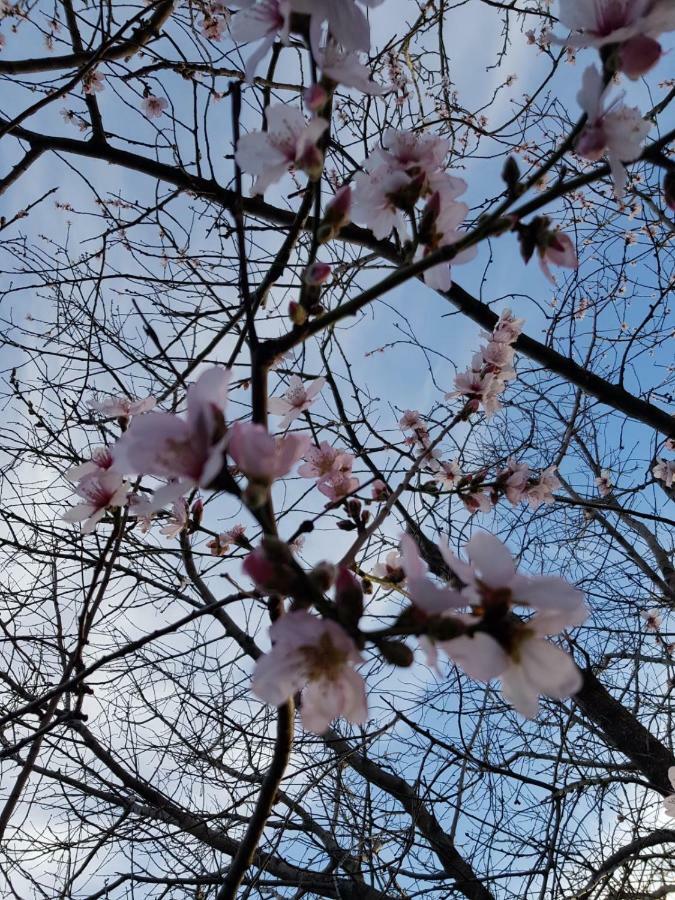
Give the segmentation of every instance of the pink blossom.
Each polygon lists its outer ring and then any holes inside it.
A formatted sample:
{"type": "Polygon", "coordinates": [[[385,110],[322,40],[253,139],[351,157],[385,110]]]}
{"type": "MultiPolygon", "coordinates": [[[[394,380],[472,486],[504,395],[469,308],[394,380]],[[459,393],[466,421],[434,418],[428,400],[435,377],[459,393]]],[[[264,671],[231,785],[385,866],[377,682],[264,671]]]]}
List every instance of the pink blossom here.
{"type": "Polygon", "coordinates": [[[541,473],[539,481],[529,487],[526,497],[528,503],[532,508],[536,509],[542,504],[552,504],[555,500],[553,492],[561,487],[561,483],[555,473],[556,469],[555,466],[550,466],[541,473]]]}
{"type": "Polygon", "coordinates": [[[384,562],[378,562],[373,569],[373,575],[377,578],[396,584],[402,585],[405,581],[406,575],[404,568],[404,558],[395,550],[391,550],[385,558],[384,562]]]}
{"type": "Polygon", "coordinates": [[[371,172],[360,172],[354,180],[353,217],[371,230],[377,239],[386,239],[393,229],[397,232],[401,240],[406,240],[406,220],[397,205],[396,195],[410,184],[410,178],[404,172],[383,167],[371,172]]]}
{"type": "Polygon", "coordinates": [[[310,446],[304,454],[304,464],[298,468],[298,473],[301,477],[310,478],[326,479],[338,474],[351,473],[354,457],[345,451],[340,451],[324,441],[318,446],[310,446]]]}
{"type": "Polygon", "coordinates": [[[153,503],[157,508],[195,486],[208,487],[222,467],[225,438],[224,408],[226,403],[229,378],[229,370],[223,367],[213,367],[205,371],[187,390],[187,410],[185,418],[171,413],[151,412],[133,419],[129,428],[119,439],[113,450],[115,465],[127,473],[154,475],[176,480],[157,492],[153,503]]]}
{"type": "Polygon", "coordinates": [[[149,396],[143,399],[137,400],[132,400],[125,397],[113,396],[102,401],[92,400],[89,405],[92,410],[102,413],[107,418],[116,418],[127,419],[134,415],[138,415],[149,411],[153,409],[157,401],[153,396],[149,396]]]}
{"type": "MultiPolygon", "coordinates": [[[[424,246],[420,251],[419,256],[424,257],[438,249],[455,244],[465,236],[459,229],[468,212],[468,206],[443,196],[437,191],[432,194],[425,211],[429,216],[426,229],[420,226],[420,235],[424,246]]],[[[452,284],[450,269],[450,262],[443,262],[424,271],[424,282],[433,289],[443,291],[449,290],[452,284]]],[[[458,253],[452,258],[452,264],[460,264],[468,262],[475,258],[477,247],[469,247],[458,253]]]]}
{"type": "Polygon", "coordinates": [[[432,473],[433,480],[446,489],[453,489],[464,476],[458,463],[456,460],[450,461],[439,461],[433,460],[430,466],[432,473]]]}
{"type": "Polygon", "coordinates": [[[560,0],[559,21],[573,32],[567,39],[553,38],[555,42],[574,47],[602,47],[608,45],[619,45],[619,69],[631,77],[638,77],[646,73],[660,58],[661,48],[656,39],[661,33],[675,29],[675,8],[670,0],[560,0]]]}
{"type": "Polygon", "coordinates": [[[304,272],[303,279],[308,286],[319,286],[326,283],[330,279],[332,272],[332,266],[327,263],[316,261],[307,267],[304,272]]]}
{"type": "Polygon", "coordinates": [[[297,108],[283,104],[275,104],[266,109],[267,132],[253,132],[243,135],[238,142],[235,158],[242,171],[257,176],[253,186],[253,194],[263,194],[267,188],[294,167],[303,171],[313,180],[320,176],[323,166],[323,154],[316,144],[328,126],[328,121],[318,116],[308,122],[297,108]]]}
{"type": "Polygon", "coordinates": [[[507,308],[502,312],[498,321],[492,333],[487,337],[492,341],[508,343],[515,343],[522,332],[525,321],[523,318],[517,318],[512,314],[511,310],[507,308]]]}
{"type": "Polygon", "coordinates": [[[442,168],[451,146],[447,140],[436,135],[388,128],[382,136],[382,148],[375,151],[369,159],[369,163],[378,162],[384,163],[389,169],[406,172],[411,177],[422,172],[427,183],[426,190],[430,193],[441,188],[434,180],[438,176],[445,182],[448,200],[458,196],[466,189],[466,183],[447,174],[442,168]]]}
{"type": "Polygon", "coordinates": [[[595,483],[598,487],[601,496],[605,497],[611,494],[612,490],[612,486],[611,475],[609,471],[605,469],[600,472],[600,476],[595,479],[595,483]]]}
{"type": "Polygon", "coordinates": [[[168,101],[162,97],[156,97],[152,95],[149,95],[144,98],[142,105],[143,111],[149,118],[156,118],[160,117],[168,106],[168,101]]]}
{"type": "Polygon", "coordinates": [[[492,372],[482,373],[471,370],[459,374],[455,378],[455,391],[447,394],[446,398],[462,395],[476,402],[478,409],[478,404],[482,405],[488,419],[502,407],[497,397],[504,391],[506,384],[492,372]]]}
{"type": "Polygon", "coordinates": [[[640,611],[640,616],[643,620],[647,629],[654,632],[658,632],[661,627],[662,621],[658,610],[654,609],[644,611],[640,611]]]}
{"type": "MultiPolygon", "coordinates": [[[[355,0],[292,0],[293,11],[310,15],[310,43],[315,59],[319,59],[321,44],[322,25],[326,23],[328,31],[334,40],[348,50],[370,51],[370,30],[367,18],[363,12],[356,4],[355,0]]],[[[378,6],[384,0],[357,0],[368,8],[378,6]]]]}
{"type": "Polygon", "coordinates": [[[440,647],[473,678],[486,681],[500,677],[504,695],[525,717],[533,717],[537,714],[539,693],[559,699],[575,693],[581,688],[582,677],[570,657],[544,637],[581,624],[589,614],[580,592],[561,578],[549,576],[525,576],[517,573],[511,556],[506,547],[495,537],[483,532],[477,532],[465,547],[470,563],[463,562],[446,547],[440,548],[446,563],[465,584],[462,595],[476,612],[506,615],[511,606],[525,606],[536,610],[535,615],[522,625],[510,624],[506,643],[480,630],[439,643],[440,647]]]}
{"type": "Polygon", "coordinates": [[[530,468],[527,463],[518,463],[514,458],[509,458],[506,469],[499,473],[499,480],[504,482],[506,496],[510,503],[514,506],[527,499],[528,489],[529,491],[530,468]]]}
{"type": "Polygon", "coordinates": [[[372,81],[370,72],[366,66],[360,63],[357,52],[342,49],[335,42],[330,41],[320,54],[317,61],[325,77],[338,84],[353,88],[370,95],[381,95],[391,90],[372,81]]]}
{"type": "Polygon", "coordinates": [[[67,480],[74,482],[96,473],[98,474],[112,468],[114,463],[110,447],[102,446],[92,450],[90,459],[69,469],[64,473],[67,480]]]}
{"type": "Polygon", "coordinates": [[[319,491],[325,495],[331,502],[335,502],[357,490],[359,486],[359,479],[351,475],[351,471],[345,472],[337,472],[326,478],[319,480],[317,484],[319,491]]]}
{"type": "Polygon", "coordinates": [[[253,481],[267,484],[289,473],[293,466],[307,450],[310,440],[307,435],[291,434],[279,439],[272,436],[263,425],[258,424],[237,422],[230,430],[227,446],[227,450],[239,469],[253,481]]]}
{"type": "Polygon", "coordinates": [[[253,80],[257,66],[278,38],[284,46],[288,44],[291,9],[291,3],[287,0],[238,0],[230,5],[242,7],[241,11],[236,14],[231,21],[230,32],[234,41],[238,43],[246,43],[260,40],[259,45],[246,62],[245,77],[247,83],[253,80]]]}
{"type": "Polygon", "coordinates": [[[627,107],[621,103],[621,96],[606,104],[609,87],[603,87],[602,75],[595,66],[590,66],[584,71],[582,87],[578,95],[578,102],[589,118],[574,147],[579,156],[597,162],[606,152],[613,178],[615,196],[620,199],[624,194],[627,181],[627,173],[623,163],[632,161],[640,157],[644,140],[651,127],[651,123],[643,119],[637,107],[627,107]]]}
{"type": "Polygon", "coordinates": [[[161,528],[160,533],[170,538],[175,538],[187,527],[188,521],[188,506],[186,500],[182,497],[175,500],[172,507],[172,515],[165,526],[161,528]]]}
{"type": "Polygon", "coordinates": [[[581,624],[589,614],[581,592],[560,577],[542,575],[528,576],[517,573],[512,557],[505,545],[494,536],[486,532],[477,531],[464,548],[469,558],[468,564],[454,555],[446,545],[439,548],[448,566],[465,585],[462,595],[470,605],[484,609],[497,605],[530,607],[537,610],[540,622],[553,629],[547,633],[554,633],[568,627],[581,624]]]}
{"type": "Polygon", "coordinates": [[[472,515],[479,511],[485,513],[491,512],[493,507],[493,501],[490,495],[479,488],[475,488],[468,491],[460,493],[459,496],[467,511],[472,515]]]}
{"type": "Polygon", "coordinates": [[[82,522],[81,530],[83,534],[88,534],[93,531],[98,521],[102,519],[108,508],[121,507],[125,505],[130,488],[118,472],[108,470],[89,475],[81,480],[76,488],[76,493],[86,501],[66,510],[61,519],[67,522],[82,522]]]}
{"type": "Polygon", "coordinates": [[[337,623],[319,618],[301,610],[282,615],[269,629],[273,648],[258,660],[253,676],[252,689],[256,696],[274,706],[279,706],[302,690],[301,714],[304,727],[319,734],[324,733],[336,717],[342,716],[352,723],[361,724],[367,720],[367,705],[364,681],[353,668],[363,660],[354,642],[337,623]]]}
{"type": "Polygon", "coordinates": [[[323,108],[327,102],[329,97],[328,92],[319,84],[313,84],[306,88],[303,94],[303,99],[306,106],[311,112],[316,112],[323,108]]]}
{"type": "Polygon", "coordinates": [[[352,196],[351,187],[347,184],[338,189],[326,207],[318,232],[319,243],[325,243],[337,236],[342,228],[349,224],[351,218],[352,196]]]}
{"type": "Polygon", "coordinates": [[[652,472],[655,478],[664,482],[664,483],[667,488],[671,488],[675,481],[675,460],[669,460],[657,459],[656,465],[652,468],[652,472]]]}
{"type": "Polygon", "coordinates": [[[84,76],[82,81],[84,93],[88,95],[92,95],[96,93],[104,91],[104,76],[97,70],[89,70],[84,76]]]}
{"type": "Polygon", "coordinates": [[[371,495],[373,500],[377,502],[385,501],[389,493],[389,490],[385,482],[380,479],[376,479],[371,486],[371,495]]]}
{"type": "Polygon", "coordinates": [[[219,534],[206,544],[212,555],[218,556],[222,556],[226,554],[232,544],[240,545],[246,541],[245,536],[245,526],[239,525],[235,525],[232,529],[219,534]]]}
{"type": "Polygon", "coordinates": [[[325,378],[319,377],[313,380],[310,386],[306,389],[302,380],[298,375],[292,375],[289,380],[288,388],[282,397],[271,397],[268,403],[269,412],[274,415],[279,415],[283,417],[279,425],[280,430],[287,428],[292,421],[310,408],[315,398],[325,384],[325,378]]]}
{"type": "Polygon", "coordinates": [[[408,593],[413,604],[420,610],[429,615],[441,615],[450,611],[467,607],[467,602],[460,593],[446,586],[439,586],[427,576],[428,568],[420,556],[415,542],[410,535],[403,534],[400,541],[402,567],[406,576],[408,593]]]}
{"type": "Polygon", "coordinates": [[[557,230],[550,230],[544,243],[538,247],[539,260],[542,271],[548,280],[555,284],[555,280],[549,268],[549,263],[561,267],[576,269],[579,264],[573,242],[568,235],[557,230]]]}

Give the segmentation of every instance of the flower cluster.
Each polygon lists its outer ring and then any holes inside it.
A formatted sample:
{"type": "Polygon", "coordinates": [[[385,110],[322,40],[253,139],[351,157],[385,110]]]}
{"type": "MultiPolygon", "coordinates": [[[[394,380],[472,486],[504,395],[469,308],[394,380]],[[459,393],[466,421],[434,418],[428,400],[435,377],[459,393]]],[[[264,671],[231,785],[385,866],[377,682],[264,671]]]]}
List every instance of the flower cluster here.
{"type": "MultiPolygon", "coordinates": [[[[374,151],[363,164],[364,170],[355,178],[354,218],[370,228],[377,238],[385,239],[394,229],[403,243],[408,241],[406,216],[415,221],[415,213],[418,202],[424,199],[425,205],[415,223],[417,257],[423,257],[437,249],[457,243],[463,236],[459,229],[467,214],[468,206],[456,200],[466,189],[466,182],[448,173],[444,166],[449,150],[449,143],[440,137],[388,128],[383,134],[381,147],[374,151]]],[[[446,290],[451,286],[449,263],[443,262],[425,271],[425,282],[435,289],[446,290]]],[[[474,248],[469,248],[453,257],[453,263],[466,262],[476,254],[474,248]]]]}
{"type": "Polygon", "coordinates": [[[473,358],[471,366],[466,372],[457,375],[455,379],[455,391],[446,394],[446,399],[464,395],[468,400],[471,411],[477,411],[481,406],[489,418],[502,407],[498,397],[506,389],[506,382],[516,377],[512,364],[515,351],[514,344],[522,330],[524,320],[515,318],[507,308],[501,315],[492,333],[483,335],[488,341],[473,358]]]}
{"type": "Polygon", "coordinates": [[[304,455],[304,464],[298,468],[298,473],[301,477],[315,479],[318,489],[332,502],[339,500],[356,490],[359,485],[359,481],[352,473],[354,457],[345,451],[340,451],[323,441],[319,446],[311,446],[304,455]]]}
{"type": "MultiPolygon", "coordinates": [[[[394,636],[373,635],[369,640],[387,662],[408,667],[414,655],[400,635],[418,635],[430,664],[437,667],[439,649],[471,678],[486,682],[499,677],[505,698],[525,717],[537,716],[540,694],[561,700],[581,689],[582,677],[571,657],[545,638],[584,623],[588,613],[581,592],[559,577],[519,575],[507,548],[493,535],[478,532],[465,547],[470,562],[463,562],[446,547],[439,548],[457,586],[444,585],[432,580],[412,538],[405,534],[401,540],[401,557],[393,551],[373,574],[405,590],[412,604],[398,617],[394,636]]],[[[261,699],[277,707],[300,691],[304,727],[322,734],[337,715],[359,725],[367,720],[365,682],[356,670],[370,636],[358,628],[363,611],[363,592],[354,574],[342,569],[337,575],[333,604],[321,596],[321,616],[310,611],[307,593],[332,581],[331,567],[323,563],[305,577],[312,590],[306,591],[290,557],[284,557],[276,544],[258,547],[246,560],[243,566],[261,590],[294,596],[297,603],[270,626],[271,650],[258,661],[253,676],[253,692],[261,699]]]]}
{"type": "MultiPolygon", "coordinates": [[[[174,537],[187,525],[187,515],[182,498],[192,489],[214,487],[219,476],[227,475],[222,487],[233,492],[239,491],[225,462],[228,454],[238,471],[246,475],[250,482],[242,498],[253,508],[266,500],[272,482],[286,475],[307,450],[310,442],[309,436],[293,434],[275,438],[261,425],[248,422],[238,422],[228,429],[224,417],[230,373],[228,369],[216,366],[205,371],[187,390],[185,415],[145,410],[154,407],[154,398],[138,401],[111,399],[97,406],[106,416],[115,416],[126,426],[129,416],[134,416],[130,424],[111,448],[100,448],[94,451],[91,459],[67,473],[70,480],[79,480],[77,492],[87,501],[64,514],[67,521],[86,521],[83,532],[91,531],[107,508],[124,505],[129,491],[122,475],[150,475],[166,480],[149,501],[134,501],[134,513],[149,523],[149,516],[170,502],[174,503],[173,518],[163,533],[174,537]]],[[[305,396],[300,406],[312,401],[305,396]]],[[[321,386],[318,379],[314,383],[319,390],[321,386]]]]}

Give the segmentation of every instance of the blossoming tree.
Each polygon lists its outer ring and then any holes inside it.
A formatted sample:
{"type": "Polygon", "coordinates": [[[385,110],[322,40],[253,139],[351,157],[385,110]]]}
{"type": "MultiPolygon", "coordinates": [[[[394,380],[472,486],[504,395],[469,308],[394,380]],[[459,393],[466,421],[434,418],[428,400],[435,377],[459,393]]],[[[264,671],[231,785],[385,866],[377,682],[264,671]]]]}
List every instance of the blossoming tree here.
{"type": "Polygon", "coordinates": [[[0,815],[2,896],[82,898],[450,898],[645,898],[675,893],[675,757],[672,740],[675,434],[673,404],[674,81],[668,76],[675,20],[673,0],[534,0],[530,3],[363,0],[152,0],[137,5],[17,2],[1,8],[2,141],[3,421],[0,815]]]}

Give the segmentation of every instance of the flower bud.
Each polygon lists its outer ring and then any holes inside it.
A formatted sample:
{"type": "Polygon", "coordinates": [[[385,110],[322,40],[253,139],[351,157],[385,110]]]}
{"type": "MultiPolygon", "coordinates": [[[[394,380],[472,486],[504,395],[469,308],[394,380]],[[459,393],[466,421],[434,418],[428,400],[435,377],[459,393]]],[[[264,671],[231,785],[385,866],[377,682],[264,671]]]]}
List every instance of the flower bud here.
{"type": "Polygon", "coordinates": [[[312,286],[318,286],[324,284],[330,279],[332,271],[331,265],[327,263],[317,261],[308,266],[305,270],[303,277],[305,284],[312,286]]]}
{"type": "Polygon", "coordinates": [[[404,643],[400,641],[380,641],[378,648],[383,658],[392,665],[399,667],[409,667],[414,662],[414,655],[412,650],[404,643]]]}
{"type": "Polygon", "coordinates": [[[314,84],[305,89],[303,97],[305,104],[310,111],[316,113],[324,107],[328,100],[328,94],[324,87],[319,84],[314,84]]]}
{"type": "Polygon", "coordinates": [[[319,179],[323,170],[324,158],[322,151],[315,144],[309,144],[304,150],[301,156],[295,160],[296,166],[300,169],[305,172],[311,181],[315,181],[319,179]]]}
{"type": "Polygon", "coordinates": [[[332,585],[335,579],[336,571],[336,567],[331,563],[327,561],[322,561],[315,566],[311,571],[310,576],[314,581],[322,592],[327,591],[332,585]]]}
{"type": "Polygon", "coordinates": [[[351,206],[351,189],[349,185],[345,185],[336,192],[333,198],[327,206],[317,232],[318,239],[320,244],[328,242],[337,236],[342,228],[350,222],[351,206]]]}
{"type": "Polygon", "coordinates": [[[197,529],[201,525],[203,514],[204,505],[202,499],[196,499],[191,508],[192,524],[193,529],[197,529]]]}
{"type": "Polygon", "coordinates": [[[276,538],[266,537],[260,546],[247,555],[243,562],[243,570],[254,582],[257,588],[270,593],[289,594],[297,580],[295,571],[292,566],[292,557],[286,544],[276,538]]]}
{"type": "Polygon", "coordinates": [[[295,325],[300,326],[304,324],[307,320],[308,316],[307,310],[300,304],[295,301],[290,301],[288,308],[288,314],[290,319],[295,325]]]}
{"type": "Polygon", "coordinates": [[[632,79],[636,79],[647,73],[658,61],[662,53],[662,48],[658,41],[645,35],[637,35],[624,42],[620,47],[618,53],[618,69],[632,79]]]}
{"type": "Polygon", "coordinates": [[[340,567],[335,584],[335,601],[339,618],[342,623],[348,627],[356,627],[363,613],[363,591],[359,582],[354,574],[345,567],[340,567]]]}
{"type": "Polygon", "coordinates": [[[376,479],[372,485],[372,500],[379,502],[385,500],[389,492],[386,484],[380,479],[376,479]]]}

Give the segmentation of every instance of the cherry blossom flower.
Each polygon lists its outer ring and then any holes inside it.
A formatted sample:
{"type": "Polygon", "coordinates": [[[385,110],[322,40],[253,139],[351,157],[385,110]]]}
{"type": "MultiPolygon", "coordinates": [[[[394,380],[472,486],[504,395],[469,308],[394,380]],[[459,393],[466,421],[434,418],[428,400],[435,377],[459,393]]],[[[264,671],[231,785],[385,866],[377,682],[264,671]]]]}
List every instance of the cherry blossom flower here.
{"type": "Polygon", "coordinates": [[[373,568],[372,575],[378,578],[394,584],[404,585],[406,574],[404,568],[404,558],[395,550],[391,550],[385,558],[384,562],[378,562],[373,568]]]}
{"type": "Polygon", "coordinates": [[[294,465],[306,452],[310,442],[309,435],[291,434],[281,438],[273,437],[262,424],[236,422],[230,430],[227,447],[228,452],[240,470],[252,480],[264,484],[269,484],[276,479],[288,474],[294,465]]]}
{"type": "Polygon", "coordinates": [[[246,43],[254,41],[260,41],[259,45],[246,62],[245,78],[248,83],[253,80],[258,65],[277,39],[284,45],[288,45],[291,8],[290,0],[238,0],[230,5],[242,8],[233,18],[230,25],[230,34],[236,43],[246,43]]]}
{"type": "Polygon", "coordinates": [[[397,194],[409,185],[411,179],[404,172],[383,167],[371,172],[367,171],[358,174],[354,180],[354,191],[352,205],[354,218],[369,228],[377,239],[386,239],[394,229],[402,240],[406,240],[406,222],[403,214],[397,204],[397,194]]]}
{"type": "Polygon", "coordinates": [[[97,70],[89,70],[84,76],[82,81],[84,93],[90,95],[104,91],[104,76],[97,70]]]}
{"type": "Polygon", "coordinates": [[[210,40],[221,41],[230,20],[230,13],[225,4],[220,0],[216,0],[208,4],[204,12],[204,16],[200,24],[200,30],[203,36],[210,40]]]}
{"type": "Polygon", "coordinates": [[[303,275],[303,281],[310,286],[319,286],[325,283],[330,279],[332,272],[332,266],[327,263],[316,261],[307,267],[303,275]]]}
{"type": "Polygon", "coordinates": [[[207,547],[213,556],[223,556],[229,551],[231,544],[240,545],[248,543],[245,537],[245,526],[239,525],[235,525],[232,529],[221,533],[207,543],[207,547]]]}
{"type": "Polygon", "coordinates": [[[377,502],[383,502],[387,498],[389,491],[385,482],[380,479],[376,479],[371,486],[371,495],[373,500],[377,502]]]}
{"type": "Polygon", "coordinates": [[[145,114],[149,118],[156,118],[160,117],[168,106],[168,101],[162,97],[156,97],[151,94],[143,99],[142,107],[145,114]]]}
{"type": "Polygon", "coordinates": [[[614,183],[614,193],[617,198],[623,197],[627,181],[627,173],[623,163],[635,160],[640,156],[644,140],[651,127],[651,123],[643,119],[637,107],[627,107],[621,103],[621,96],[606,104],[609,87],[604,88],[602,76],[595,66],[590,66],[584,71],[582,87],[578,95],[578,102],[589,118],[575,145],[577,155],[595,162],[607,154],[614,183]]]}
{"type": "Polygon", "coordinates": [[[256,176],[253,186],[253,194],[263,194],[270,185],[279,180],[292,168],[301,169],[312,179],[319,177],[323,167],[323,154],[316,144],[328,126],[328,122],[320,117],[315,117],[308,122],[297,108],[283,104],[268,106],[265,114],[268,128],[266,132],[252,132],[241,137],[236,148],[235,158],[242,171],[256,176]]]}
{"type": "Polygon", "coordinates": [[[660,44],[655,40],[661,33],[675,29],[675,8],[670,0],[560,0],[559,21],[573,32],[568,38],[551,37],[554,42],[573,47],[603,47],[609,45],[618,45],[618,68],[632,78],[645,74],[660,58],[662,50],[660,44]]]}
{"type": "Polygon", "coordinates": [[[604,469],[600,472],[600,476],[595,479],[595,483],[598,487],[599,492],[601,496],[605,497],[611,494],[612,488],[611,474],[608,470],[604,469]]]}
{"type": "Polygon", "coordinates": [[[663,481],[667,488],[671,488],[675,482],[675,460],[669,460],[657,459],[657,463],[652,469],[652,473],[656,479],[663,481]]]}
{"type": "Polygon", "coordinates": [[[483,373],[470,370],[459,374],[455,378],[455,391],[447,394],[445,398],[451,398],[460,395],[466,396],[473,403],[476,410],[482,405],[488,419],[502,407],[498,397],[504,390],[506,385],[504,381],[491,372],[483,373]]]}
{"type": "Polygon", "coordinates": [[[555,500],[553,492],[561,487],[561,483],[555,473],[556,469],[555,466],[550,466],[541,473],[539,481],[529,487],[527,493],[526,498],[529,506],[535,509],[542,504],[552,504],[555,500]]]}
{"type": "Polygon", "coordinates": [[[330,502],[335,502],[357,490],[359,486],[359,479],[353,476],[350,470],[346,472],[336,472],[326,478],[319,480],[317,484],[319,491],[324,494],[328,498],[330,502]]]}
{"type": "Polygon", "coordinates": [[[103,517],[108,508],[122,507],[126,502],[130,488],[118,472],[108,470],[87,476],[80,481],[76,488],[76,493],[85,500],[68,510],[60,517],[67,522],[82,522],[81,530],[84,535],[92,532],[97,524],[103,517]]]}
{"type": "Polygon", "coordinates": [[[525,576],[517,573],[508,549],[493,535],[478,531],[465,546],[470,564],[461,561],[446,547],[440,548],[447,565],[466,584],[461,593],[477,615],[504,615],[501,633],[498,625],[493,634],[480,629],[438,644],[471,677],[485,681],[500,677],[504,696],[525,717],[535,717],[538,711],[538,698],[540,694],[560,699],[575,693],[582,687],[582,677],[572,659],[559,648],[543,638],[583,623],[588,613],[581,592],[557,576],[525,576]],[[535,615],[522,624],[510,619],[507,614],[512,605],[536,609],[535,615]]]}
{"type": "Polygon", "coordinates": [[[509,458],[507,462],[507,466],[498,476],[498,480],[503,482],[507,499],[514,506],[527,499],[527,494],[529,489],[530,471],[530,466],[526,463],[519,463],[513,458],[509,458]]]}
{"type": "MultiPolygon", "coordinates": [[[[468,212],[468,205],[443,198],[437,190],[428,201],[419,230],[423,246],[418,255],[423,258],[438,249],[455,244],[465,236],[459,229],[468,212]],[[429,218],[424,221],[425,214],[429,218]]],[[[425,271],[423,276],[426,284],[435,290],[448,291],[452,284],[450,262],[442,262],[425,271]]],[[[473,246],[456,253],[452,260],[452,264],[461,264],[471,261],[477,253],[477,248],[473,246]]]]}
{"type": "Polygon", "coordinates": [[[127,419],[134,415],[138,415],[152,410],[156,404],[156,399],[152,396],[137,400],[132,400],[128,398],[124,397],[113,396],[102,401],[92,400],[89,405],[92,410],[99,412],[107,418],[114,418],[127,419]]]}
{"type": "Polygon", "coordinates": [[[387,93],[390,89],[372,81],[369,69],[359,62],[358,52],[345,50],[331,40],[320,53],[317,60],[324,76],[337,84],[356,89],[368,95],[381,95],[387,93]]]}
{"type": "Polygon", "coordinates": [[[187,409],[185,419],[172,413],[150,412],[133,419],[128,430],[121,436],[113,450],[115,465],[127,473],[152,475],[175,479],[156,492],[152,505],[156,509],[195,486],[208,487],[223,466],[223,450],[226,441],[224,415],[230,371],[223,367],[214,367],[204,371],[197,381],[190,385],[187,391],[187,409]]]}
{"type": "Polygon", "coordinates": [[[354,457],[345,451],[340,451],[324,441],[318,446],[310,446],[304,454],[304,464],[298,468],[298,473],[301,477],[323,479],[330,478],[337,474],[351,473],[354,457]]]}
{"type": "MultiPolygon", "coordinates": [[[[292,0],[293,11],[310,15],[310,41],[313,54],[317,60],[320,54],[322,27],[326,22],[329,34],[338,43],[342,45],[348,50],[370,51],[370,29],[366,16],[354,0],[292,0]]],[[[358,2],[368,7],[378,7],[384,0],[358,0],[358,2]]]]}
{"type": "Polygon", "coordinates": [[[443,461],[433,460],[430,465],[433,479],[438,484],[447,489],[451,489],[457,486],[464,476],[458,463],[457,460],[449,461],[443,461]]]}
{"type": "Polygon", "coordinates": [[[166,525],[160,529],[160,533],[170,538],[175,538],[187,527],[188,521],[188,505],[185,499],[181,497],[175,500],[172,506],[172,515],[166,525]]]}
{"type": "Polygon", "coordinates": [[[555,284],[555,280],[549,267],[549,263],[561,267],[576,269],[579,264],[574,245],[570,237],[557,229],[549,231],[546,242],[538,247],[539,262],[542,272],[551,283],[555,284]]]}
{"type": "Polygon", "coordinates": [[[479,488],[473,488],[468,491],[460,493],[460,498],[467,511],[472,515],[478,512],[486,513],[491,512],[494,504],[490,495],[479,488]]]}
{"type": "Polygon", "coordinates": [[[418,609],[430,616],[446,614],[451,610],[466,608],[467,602],[460,593],[446,586],[439,586],[427,576],[428,568],[425,562],[420,557],[416,543],[410,535],[402,534],[400,542],[402,566],[406,576],[408,593],[412,602],[418,609]]]}
{"type": "Polygon", "coordinates": [[[341,229],[347,225],[351,219],[352,195],[351,187],[347,184],[338,189],[327,205],[317,233],[319,243],[325,243],[333,239],[339,234],[341,229]]]}
{"type": "MultiPolygon", "coordinates": [[[[675,794],[671,794],[663,799],[663,810],[664,814],[672,818],[675,818],[675,794]]],[[[675,791],[675,767],[669,767],[667,773],[672,787],[675,791]]]]}
{"type": "Polygon", "coordinates": [[[656,633],[661,627],[662,621],[658,610],[652,609],[653,610],[640,611],[640,616],[643,620],[647,629],[656,633]]]}
{"type": "Polygon", "coordinates": [[[110,448],[105,446],[97,447],[92,450],[90,459],[67,470],[64,474],[66,479],[72,482],[78,481],[93,474],[99,474],[113,468],[114,462],[110,448]]]}
{"type": "Polygon", "coordinates": [[[252,691],[259,699],[278,707],[302,690],[301,714],[304,727],[308,730],[320,734],[325,732],[336,717],[342,716],[354,724],[364,724],[368,715],[364,681],[353,667],[364,661],[354,642],[337,623],[319,618],[302,610],[288,613],[274,622],[269,631],[273,648],[258,660],[253,674],[252,691]]]}
{"type": "Polygon", "coordinates": [[[309,387],[305,388],[303,381],[299,376],[293,375],[289,380],[288,388],[282,397],[271,397],[268,403],[269,412],[274,415],[279,415],[283,417],[278,427],[282,430],[288,427],[291,422],[305,411],[309,409],[314,400],[325,384],[325,378],[321,377],[314,379],[309,387]]]}

